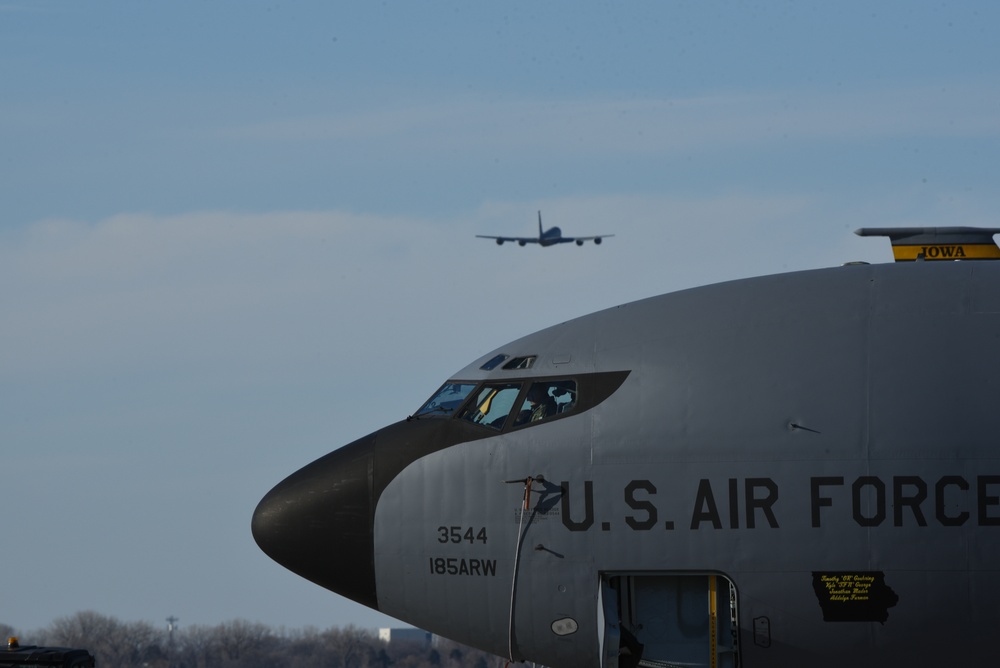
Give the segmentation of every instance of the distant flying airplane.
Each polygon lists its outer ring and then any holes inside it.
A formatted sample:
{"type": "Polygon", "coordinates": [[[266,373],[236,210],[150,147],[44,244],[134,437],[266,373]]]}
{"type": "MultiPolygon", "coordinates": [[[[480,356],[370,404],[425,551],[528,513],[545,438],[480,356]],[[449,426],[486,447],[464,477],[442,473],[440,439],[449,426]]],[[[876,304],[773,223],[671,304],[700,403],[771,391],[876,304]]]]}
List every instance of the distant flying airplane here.
{"type": "Polygon", "coordinates": [[[852,668],[995,665],[1000,587],[1000,264],[993,228],[868,228],[858,234],[890,236],[896,263],[870,265],[862,263],[726,282],[654,297],[570,320],[503,345],[452,375],[414,414],[328,454],[287,477],[261,500],[252,519],[253,538],[271,558],[310,581],[417,627],[511,659],[554,667],[695,666],[722,668],[852,668]]]}
{"type": "Polygon", "coordinates": [[[529,243],[537,243],[544,247],[565,243],[575,242],[578,246],[582,246],[584,242],[592,240],[596,244],[600,244],[603,238],[611,237],[615,235],[604,235],[580,237],[563,237],[559,227],[554,227],[543,231],[541,216],[540,210],[538,214],[539,237],[512,237],[481,235],[475,235],[479,238],[495,239],[498,246],[507,241],[517,242],[521,247],[529,243]]]}

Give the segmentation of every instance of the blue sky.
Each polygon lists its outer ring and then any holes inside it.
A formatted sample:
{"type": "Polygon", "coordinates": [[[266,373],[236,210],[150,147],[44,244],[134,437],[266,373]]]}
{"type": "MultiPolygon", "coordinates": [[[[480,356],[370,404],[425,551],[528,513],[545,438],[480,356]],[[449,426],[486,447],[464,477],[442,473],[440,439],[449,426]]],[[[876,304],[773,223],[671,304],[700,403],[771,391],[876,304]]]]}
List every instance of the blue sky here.
{"type": "Polygon", "coordinates": [[[127,620],[212,624],[240,617],[284,627],[391,624],[390,620],[303,581],[267,559],[253,544],[248,521],[258,499],[284,476],[328,451],[410,413],[452,372],[512,338],[600,308],[689,286],[754,275],[890,258],[888,242],[851,235],[857,226],[997,224],[1000,147],[1000,4],[915,2],[523,2],[503,3],[61,2],[0,0],[0,450],[4,456],[2,570],[7,577],[0,621],[27,631],[86,608],[127,620]],[[616,234],[601,247],[499,248],[474,234],[533,234],[537,210],[568,234],[616,234]]]}

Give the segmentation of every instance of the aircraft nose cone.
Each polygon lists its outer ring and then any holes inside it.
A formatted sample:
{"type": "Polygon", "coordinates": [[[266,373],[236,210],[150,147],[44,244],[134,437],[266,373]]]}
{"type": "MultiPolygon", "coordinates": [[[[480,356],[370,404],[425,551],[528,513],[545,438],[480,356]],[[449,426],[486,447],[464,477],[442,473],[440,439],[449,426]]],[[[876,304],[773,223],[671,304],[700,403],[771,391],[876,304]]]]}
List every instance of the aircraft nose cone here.
{"type": "Polygon", "coordinates": [[[321,586],[369,607],[377,609],[374,568],[372,480],[374,434],[332,452],[293,474],[273,488],[259,503],[253,515],[251,527],[255,541],[268,556],[295,573],[321,586]]]}

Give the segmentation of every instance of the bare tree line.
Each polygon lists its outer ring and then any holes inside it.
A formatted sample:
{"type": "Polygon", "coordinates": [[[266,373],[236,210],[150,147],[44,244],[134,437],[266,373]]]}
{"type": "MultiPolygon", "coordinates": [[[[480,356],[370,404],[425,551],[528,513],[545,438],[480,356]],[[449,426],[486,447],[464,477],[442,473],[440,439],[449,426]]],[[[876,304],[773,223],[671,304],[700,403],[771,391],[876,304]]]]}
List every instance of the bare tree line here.
{"type": "Polygon", "coordinates": [[[0,623],[0,636],[20,636],[22,644],[61,646],[87,649],[93,653],[100,668],[292,668],[494,668],[504,665],[504,660],[490,654],[443,639],[437,639],[433,646],[410,642],[383,643],[373,632],[351,626],[276,632],[269,626],[244,620],[236,620],[213,626],[188,626],[169,632],[146,622],[125,622],[91,611],[85,611],[55,620],[46,628],[27,636],[6,624],[0,623]]]}

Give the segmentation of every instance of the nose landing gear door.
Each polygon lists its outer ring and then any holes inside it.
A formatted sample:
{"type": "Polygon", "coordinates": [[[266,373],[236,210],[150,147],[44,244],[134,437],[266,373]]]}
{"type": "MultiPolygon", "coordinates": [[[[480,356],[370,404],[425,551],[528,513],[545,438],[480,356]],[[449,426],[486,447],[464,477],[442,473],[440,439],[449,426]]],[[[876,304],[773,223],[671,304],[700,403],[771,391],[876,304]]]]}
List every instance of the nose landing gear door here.
{"type": "Polygon", "coordinates": [[[640,666],[670,668],[697,666],[708,668],[739,668],[737,602],[735,585],[725,576],[714,574],[666,573],[608,573],[601,576],[601,610],[604,620],[604,631],[602,647],[602,668],[636,668],[640,666]]]}

